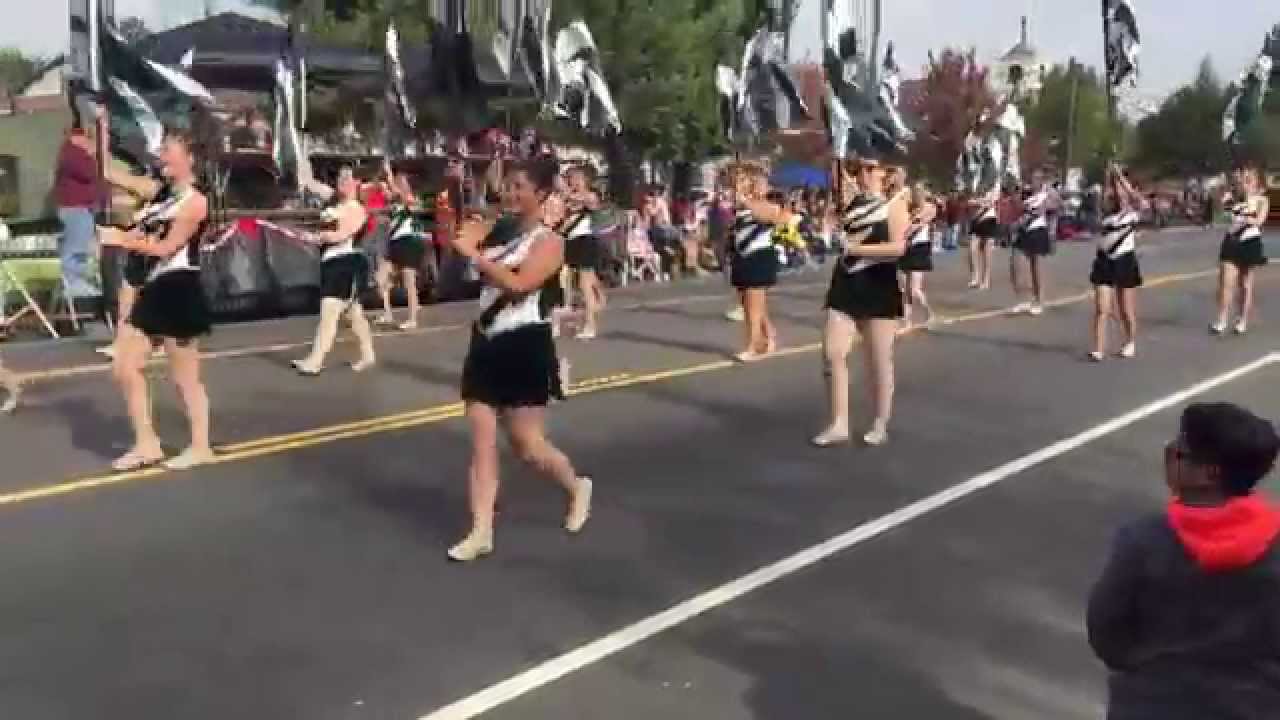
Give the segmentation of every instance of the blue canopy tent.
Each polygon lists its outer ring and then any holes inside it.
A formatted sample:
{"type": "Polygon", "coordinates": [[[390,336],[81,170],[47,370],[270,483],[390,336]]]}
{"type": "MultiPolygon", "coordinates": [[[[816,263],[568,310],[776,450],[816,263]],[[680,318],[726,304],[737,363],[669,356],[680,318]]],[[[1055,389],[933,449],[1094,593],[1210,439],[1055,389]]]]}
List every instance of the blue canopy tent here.
{"type": "Polygon", "coordinates": [[[812,166],[796,163],[785,163],[776,167],[770,177],[770,183],[773,188],[813,187],[825,189],[829,184],[829,176],[828,172],[812,166]]]}

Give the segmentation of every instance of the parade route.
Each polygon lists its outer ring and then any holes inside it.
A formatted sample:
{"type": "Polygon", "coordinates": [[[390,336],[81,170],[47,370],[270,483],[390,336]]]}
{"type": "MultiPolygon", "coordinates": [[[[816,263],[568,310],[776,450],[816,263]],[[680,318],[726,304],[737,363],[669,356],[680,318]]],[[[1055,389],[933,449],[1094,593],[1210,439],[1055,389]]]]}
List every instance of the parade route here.
{"type": "MultiPolygon", "coordinates": [[[[471,566],[449,565],[443,551],[465,531],[468,437],[456,391],[471,304],[429,308],[424,332],[379,337],[380,367],[356,376],[342,365],[351,346],[342,344],[320,378],[300,378],[287,367],[313,328],[311,317],[218,328],[206,352],[218,463],[188,471],[103,472],[129,440],[121,403],[101,360],[75,343],[4,347],[6,362],[29,378],[28,405],[0,422],[0,574],[0,718],[141,717],[360,720],[638,720],[658,717],[769,720],[848,718],[1098,718],[1105,699],[1105,674],[1085,644],[1082,607],[1116,526],[1163,501],[1160,452],[1181,407],[1195,398],[1227,399],[1274,419],[1280,414],[1277,274],[1265,268],[1258,277],[1259,319],[1248,336],[1213,338],[1205,331],[1213,308],[1217,235],[1191,230],[1144,235],[1139,358],[1086,362],[1091,244],[1063,244],[1050,262],[1052,307],[1040,319],[1015,315],[1002,250],[992,292],[967,292],[961,255],[941,255],[929,289],[948,322],[904,338],[897,353],[898,402],[888,446],[815,449],[808,442],[826,412],[817,346],[827,271],[791,275],[771,296],[784,350],[766,361],[740,367],[727,358],[741,346],[741,327],[724,319],[729,297],[719,279],[626,289],[613,295],[599,340],[559,345],[572,364],[571,398],[550,410],[550,435],[596,483],[596,513],[582,536],[568,538],[558,526],[564,499],[505,454],[496,554],[471,566]]],[[[159,369],[156,423],[171,450],[186,441],[180,413],[159,369]]],[[[855,424],[866,422],[861,355],[853,353],[855,424]]]]}

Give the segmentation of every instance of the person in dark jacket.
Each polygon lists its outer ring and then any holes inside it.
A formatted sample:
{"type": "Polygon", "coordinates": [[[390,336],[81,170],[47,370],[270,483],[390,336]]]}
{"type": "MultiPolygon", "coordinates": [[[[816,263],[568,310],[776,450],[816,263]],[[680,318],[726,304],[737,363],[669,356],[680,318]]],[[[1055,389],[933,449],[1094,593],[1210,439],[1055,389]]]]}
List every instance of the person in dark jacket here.
{"type": "Polygon", "coordinates": [[[1089,640],[1095,653],[1110,669],[1108,720],[1263,720],[1280,717],[1280,521],[1280,511],[1254,489],[1273,468],[1280,445],[1274,425],[1233,404],[1192,404],[1182,415],[1179,434],[1165,449],[1165,476],[1173,496],[1164,512],[1144,518],[1118,531],[1107,566],[1090,596],[1087,618],[1089,640]]]}

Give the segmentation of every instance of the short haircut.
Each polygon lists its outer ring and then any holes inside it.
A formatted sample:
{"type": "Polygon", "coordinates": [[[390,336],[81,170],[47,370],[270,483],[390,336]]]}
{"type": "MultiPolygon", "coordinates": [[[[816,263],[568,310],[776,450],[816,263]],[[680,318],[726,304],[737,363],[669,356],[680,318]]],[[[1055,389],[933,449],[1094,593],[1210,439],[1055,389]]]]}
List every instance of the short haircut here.
{"type": "Polygon", "coordinates": [[[537,190],[549,193],[554,189],[556,181],[559,176],[559,163],[552,158],[542,157],[518,161],[512,164],[510,173],[524,173],[537,190]]]}
{"type": "Polygon", "coordinates": [[[169,141],[177,142],[182,145],[190,152],[195,152],[194,139],[192,134],[188,129],[170,126],[165,128],[163,136],[164,140],[169,141]]]}
{"type": "Polygon", "coordinates": [[[1229,496],[1247,496],[1273,468],[1280,449],[1280,437],[1272,423],[1236,405],[1229,403],[1198,403],[1185,408],[1180,425],[1191,461],[1197,464],[1220,468],[1222,489],[1229,496]]]}

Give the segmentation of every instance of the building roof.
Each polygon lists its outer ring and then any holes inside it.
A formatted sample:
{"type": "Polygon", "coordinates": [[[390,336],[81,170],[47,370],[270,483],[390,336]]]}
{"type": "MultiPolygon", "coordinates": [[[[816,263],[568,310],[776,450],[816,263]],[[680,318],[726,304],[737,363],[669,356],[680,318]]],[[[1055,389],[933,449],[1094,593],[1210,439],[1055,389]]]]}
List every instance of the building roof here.
{"type": "Polygon", "coordinates": [[[1036,62],[1040,57],[1039,53],[1029,40],[1027,19],[1024,15],[1021,20],[1021,31],[1020,40],[1000,57],[1001,62],[1036,62]]]}

